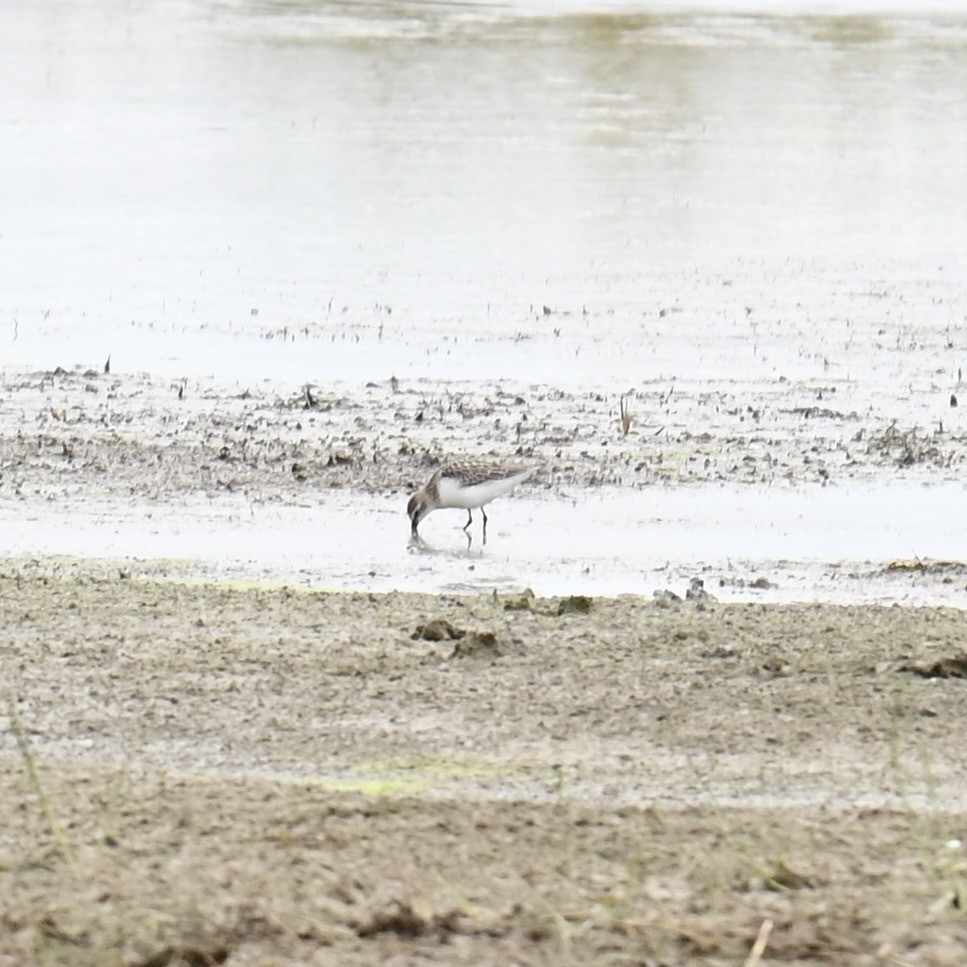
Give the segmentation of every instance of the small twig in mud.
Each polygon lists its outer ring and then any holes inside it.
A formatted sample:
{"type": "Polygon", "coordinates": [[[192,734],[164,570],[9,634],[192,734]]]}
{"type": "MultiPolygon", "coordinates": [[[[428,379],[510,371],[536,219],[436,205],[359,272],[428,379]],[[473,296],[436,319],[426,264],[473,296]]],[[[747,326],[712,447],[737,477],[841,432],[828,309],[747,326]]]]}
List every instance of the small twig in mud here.
{"type": "Polygon", "coordinates": [[[748,957],[743,967],[756,967],[760,963],[774,925],[772,920],[767,918],[762,923],[756,939],[748,957]]]}
{"type": "Polygon", "coordinates": [[[73,878],[79,880],[79,873],[73,851],[57,816],[51,799],[42,784],[34,756],[16,710],[13,698],[8,695],[6,700],[8,717],[17,742],[18,747],[26,767],[30,783],[41,803],[48,827],[60,850],[73,878]]]}
{"type": "Polygon", "coordinates": [[[619,402],[620,420],[622,432],[622,436],[627,436],[630,431],[634,419],[634,415],[630,405],[629,399],[633,396],[634,391],[632,390],[621,396],[619,402]]]}

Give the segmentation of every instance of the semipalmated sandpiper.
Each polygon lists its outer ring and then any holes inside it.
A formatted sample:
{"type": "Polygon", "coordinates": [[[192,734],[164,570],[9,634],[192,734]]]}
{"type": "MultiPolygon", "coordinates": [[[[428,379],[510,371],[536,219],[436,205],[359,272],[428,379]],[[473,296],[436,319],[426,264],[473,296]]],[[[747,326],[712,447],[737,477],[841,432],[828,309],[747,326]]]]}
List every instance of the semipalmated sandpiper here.
{"type": "Polygon", "coordinates": [[[433,510],[449,508],[462,508],[468,510],[468,519],[463,529],[467,530],[472,522],[472,509],[480,508],[483,519],[483,538],[486,542],[487,515],[482,507],[495,498],[509,494],[516,486],[530,476],[535,468],[519,464],[461,461],[447,462],[437,469],[426,484],[410,498],[407,510],[411,523],[413,537],[418,537],[418,524],[433,510]]]}

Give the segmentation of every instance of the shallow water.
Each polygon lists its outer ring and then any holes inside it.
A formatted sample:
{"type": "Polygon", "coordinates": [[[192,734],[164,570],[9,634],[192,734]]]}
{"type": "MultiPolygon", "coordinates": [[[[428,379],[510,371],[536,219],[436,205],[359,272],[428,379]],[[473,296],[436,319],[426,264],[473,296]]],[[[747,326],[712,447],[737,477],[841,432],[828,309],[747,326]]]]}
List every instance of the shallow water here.
{"type": "MultiPolygon", "coordinates": [[[[883,329],[883,343],[931,343],[967,316],[958,276],[964,250],[967,198],[962,190],[967,141],[967,22],[953,5],[939,12],[833,17],[789,3],[725,6],[714,12],[655,13],[635,4],[246,3],[47,2],[0,10],[6,52],[0,72],[0,124],[11,150],[0,157],[7,204],[3,242],[6,360],[31,365],[101,362],[110,352],[118,369],[279,376],[299,381],[435,374],[603,382],[672,373],[696,375],[847,366],[856,332],[883,329]]],[[[823,4],[818,10],[849,13],[863,7],[823,4]]]]}
{"type": "Polygon", "coordinates": [[[451,592],[532,590],[541,595],[577,593],[650,595],[666,588],[684,596],[692,578],[703,578],[706,590],[723,600],[774,602],[816,600],[845,603],[967,604],[967,570],[886,571],[888,562],[922,559],[964,561],[967,557],[967,537],[949,521],[962,511],[963,487],[950,486],[787,489],[706,487],[645,491],[611,488],[561,501],[521,497],[495,503],[490,509],[487,545],[482,543],[479,514],[466,535],[464,511],[440,511],[423,521],[421,544],[409,541],[409,525],[399,501],[362,497],[336,490],[314,507],[278,506],[227,496],[154,510],[109,507],[57,510],[45,505],[19,505],[16,514],[2,513],[6,555],[13,557],[52,556],[101,559],[120,571],[294,584],[318,588],[451,592]]]}

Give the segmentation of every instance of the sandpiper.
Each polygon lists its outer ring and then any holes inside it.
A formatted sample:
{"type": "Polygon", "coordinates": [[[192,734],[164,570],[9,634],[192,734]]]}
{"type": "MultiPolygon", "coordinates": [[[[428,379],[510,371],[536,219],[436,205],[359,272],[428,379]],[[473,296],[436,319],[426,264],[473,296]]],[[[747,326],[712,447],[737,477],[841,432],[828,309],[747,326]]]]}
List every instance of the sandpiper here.
{"type": "Polygon", "coordinates": [[[411,523],[413,536],[418,538],[418,524],[433,510],[447,508],[463,508],[468,510],[468,519],[463,529],[467,530],[472,522],[472,508],[480,508],[483,519],[483,538],[486,542],[487,515],[482,507],[497,497],[508,494],[520,483],[532,474],[535,468],[518,464],[453,461],[444,464],[435,471],[427,483],[410,498],[407,510],[411,523]]]}

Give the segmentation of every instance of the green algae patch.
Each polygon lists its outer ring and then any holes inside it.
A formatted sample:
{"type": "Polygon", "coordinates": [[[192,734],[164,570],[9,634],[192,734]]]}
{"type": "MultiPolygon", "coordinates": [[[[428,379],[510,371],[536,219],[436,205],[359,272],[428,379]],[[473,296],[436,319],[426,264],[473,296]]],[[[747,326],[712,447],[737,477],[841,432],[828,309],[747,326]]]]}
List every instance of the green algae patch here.
{"type": "Polygon", "coordinates": [[[429,757],[410,760],[390,759],[356,764],[355,770],[358,774],[371,776],[408,774],[406,781],[421,782],[428,786],[436,785],[430,779],[448,778],[457,780],[476,779],[492,779],[524,775],[523,771],[504,765],[482,760],[442,757],[429,757]]]}
{"type": "Polygon", "coordinates": [[[361,777],[357,779],[314,779],[311,784],[319,788],[334,792],[357,793],[376,798],[415,795],[430,789],[429,783],[416,779],[361,777]]]}
{"type": "Polygon", "coordinates": [[[479,761],[439,758],[419,763],[416,767],[420,772],[437,776],[444,776],[455,779],[487,779],[507,777],[513,775],[516,771],[506,766],[479,761]]]}

